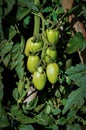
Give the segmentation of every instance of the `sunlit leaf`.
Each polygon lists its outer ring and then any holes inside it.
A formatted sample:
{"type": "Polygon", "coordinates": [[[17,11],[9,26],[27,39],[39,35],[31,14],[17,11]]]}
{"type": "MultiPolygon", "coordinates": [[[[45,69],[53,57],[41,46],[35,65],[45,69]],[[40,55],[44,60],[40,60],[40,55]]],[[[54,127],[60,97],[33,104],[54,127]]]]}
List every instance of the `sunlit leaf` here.
{"type": "Polygon", "coordinates": [[[28,16],[23,20],[24,24],[24,25],[28,25],[30,21],[30,16],[28,16]]]}
{"type": "Polygon", "coordinates": [[[64,125],[67,121],[68,120],[64,117],[62,117],[57,120],[57,124],[62,125],[64,125]]]}
{"type": "Polygon", "coordinates": [[[67,130],[81,130],[81,126],[78,124],[73,124],[75,125],[69,124],[67,126],[67,130]]]}
{"type": "Polygon", "coordinates": [[[18,128],[18,130],[35,130],[32,125],[20,125],[18,128]]]}
{"type": "Polygon", "coordinates": [[[23,114],[23,111],[21,109],[20,110],[18,106],[14,105],[11,107],[11,109],[10,113],[11,111],[10,115],[14,117],[15,117],[15,118],[17,121],[22,123],[23,124],[29,124],[37,122],[36,121],[36,119],[34,118],[29,117],[23,114]]]}
{"type": "Polygon", "coordinates": [[[31,10],[35,12],[38,12],[38,8],[34,3],[32,0],[27,1],[29,0],[19,0],[19,3],[17,4],[24,6],[22,7],[26,7],[31,10]]]}
{"type": "Polygon", "coordinates": [[[18,89],[16,87],[13,91],[13,96],[16,101],[18,100],[18,89]]]}
{"type": "Polygon", "coordinates": [[[57,22],[57,16],[56,12],[53,12],[52,14],[52,18],[54,22],[57,22]]]}
{"type": "Polygon", "coordinates": [[[81,87],[86,87],[86,65],[84,64],[78,64],[75,66],[73,66],[67,69],[66,72],[66,73],[70,79],[74,81],[75,84],[81,87]]]}
{"type": "Polygon", "coordinates": [[[43,125],[46,126],[52,123],[53,125],[53,119],[49,116],[45,115],[47,114],[41,113],[35,117],[37,124],[43,125]]]}
{"type": "Polygon", "coordinates": [[[17,21],[21,20],[27,15],[31,12],[30,11],[28,8],[19,7],[17,11],[17,15],[16,18],[17,16],[17,21]]]}
{"type": "Polygon", "coordinates": [[[22,79],[23,78],[25,73],[24,70],[24,53],[23,55],[24,48],[24,44],[25,42],[23,37],[21,35],[21,42],[20,43],[16,43],[13,48],[12,51],[12,62],[10,63],[11,69],[15,68],[16,71],[19,78],[20,79],[22,79]]]}
{"type": "Polygon", "coordinates": [[[84,103],[84,98],[86,98],[86,87],[81,87],[76,90],[72,91],[69,95],[65,105],[62,112],[64,115],[71,107],[75,107],[79,109],[84,103]]]}
{"type": "Polygon", "coordinates": [[[7,42],[7,43],[2,45],[0,49],[0,56],[3,57],[4,57],[4,55],[10,52],[12,48],[13,44],[13,42],[7,42]]]}
{"type": "Polygon", "coordinates": [[[55,124],[48,127],[50,130],[59,130],[58,126],[55,124]]]}
{"type": "Polygon", "coordinates": [[[80,48],[81,51],[85,49],[86,47],[86,38],[85,40],[80,32],[78,33],[76,33],[73,37],[72,36],[68,42],[67,47],[65,51],[66,52],[69,54],[73,53],[79,50],[80,48]]]}
{"type": "Polygon", "coordinates": [[[38,101],[38,97],[35,97],[34,99],[30,101],[29,106],[25,109],[29,110],[33,110],[37,105],[38,101]]]}
{"type": "Polygon", "coordinates": [[[47,7],[43,10],[43,14],[45,12],[51,12],[53,8],[50,6],[48,7],[47,7]]]}
{"type": "Polygon", "coordinates": [[[9,54],[7,55],[3,58],[3,62],[6,67],[7,67],[11,58],[11,53],[7,53],[9,54]]]}
{"type": "Polygon", "coordinates": [[[13,39],[12,38],[16,35],[17,32],[14,26],[10,26],[9,31],[9,41],[13,39]]]}
{"type": "Polygon", "coordinates": [[[53,115],[57,115],[61,113],[61,111],[58,107],[58,109],[53,109],[52,112],[53,115]]]}

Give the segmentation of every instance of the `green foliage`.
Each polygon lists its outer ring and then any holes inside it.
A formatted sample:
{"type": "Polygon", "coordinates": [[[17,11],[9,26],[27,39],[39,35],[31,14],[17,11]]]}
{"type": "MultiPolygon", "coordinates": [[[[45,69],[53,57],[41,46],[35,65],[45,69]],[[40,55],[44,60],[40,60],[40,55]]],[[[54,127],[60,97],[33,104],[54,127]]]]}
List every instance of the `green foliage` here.
{"type": "Polygon", "coordinates": [[[6,127],[10,125],[7,117],[7,114],[6,114],[4,109],[1,103],[0,104],[0,128],[2,128],[6,127]]]}
{"type": "Polygon", "coordinates": [[[67,125],[67,130],[81,130],[81,126],[80,125],[75,123],[74,125],[67,125]]]}
{"type": "Polygon", "coordinates": [[[33,130],[35,129],[31,126],[33,125],[20,125],[18,128],[18,130],[33,130]]]}
{"type": "Polygon", "coordinates": [[[15,5],[15,0],[5,0],[4,2],[6,3],[6,7],[8,8],[5,8],[4,13],[5,16],[12,10],[14,5],[15,5]]]}
{"type": "Polygon", "coordinates": [[[3,69],[4,68],[0,67],[0,101],[2,101],[3,97],[3,86],[4,88],[2,81],[3,77],[2,76],[3,69]]]}
{"type": "Polygon", "coordinates": [[[85,4],[82,8],[82,10],[79,15],[82,16],[83,15],[86,20],[86,6],[85,4]]]}
{"type": "Polygon", "coordinates": [[[68,42],[66,50],[67,53],[70,54],[75,52],[79,50],[83,51],[86,47],[86,39],[84,39],[81,33],[76,33],[73,37],[72,36],[68,42]]]}
{"type": "Polygon", "coordinates": [[[81,107],[84,103],[85,100],[84,100],[86,97],[86,84],[85,86],[86,82],[86,65],[82,64],[79,64],[74,67],[73,66],[69,68],[66,70],[66,74],[68,74],[69,78],[74,81],[75,84],[80,87],[81,88],[79,88],[76,90],[72,91],[69,95],[63,110],[63,114],[67,112],[71,107],[74,107],[78,109],[81,108],[81,107]]]}
{"type": "Polygon", "coordinates": [[[65,105],[63,110],[63,114],[67,112],[71,107],[74,107],[78,109],[81,108],[81,107],[84,103],[84,98],[86,98],[86,87],[80,87],[82,88],[78,88],[78,89],[73,91],[70,93],[65,105]]]}
{"type": "Polygon", "coordinates": [[[31,11],[29,9],[19,6],[18,11],[17,9],[17,14],[16,18],[17,16],[17,21],[19,21],[23,19],[26,15],[29,15],[27,14],[31,11]]]}
{"type": "Polygon", "coordinates": [[[66,73],[71,80],[73,80],[73,81],[77,86],[82,87],[86,87],[86,65],[84,64],[78,64],[75,66],[73,66],[67,69],[65,73],[66,73]]]}
{"type": "Polygon", "coordinates": [[[20,5],[24,7],[26,7],[31,10],[35,12],[38,12],[38,8],[32,0],[28,0],[30,1],[26,0],[25,1],[23,0],[19,0],[18,3],[20,5]]]}
{"type": "Polygon", "coordinates": [[[9,122],[7,116],[6,112],[5,114],[4,105],[3,107],[2,102],[4,94],[3,90],[4,86],[2,80],[3,78],[1,74],[3,72],[3,68],[1,66],[0,68],[0,128],[3,128],[9,126],[9,122]]]}

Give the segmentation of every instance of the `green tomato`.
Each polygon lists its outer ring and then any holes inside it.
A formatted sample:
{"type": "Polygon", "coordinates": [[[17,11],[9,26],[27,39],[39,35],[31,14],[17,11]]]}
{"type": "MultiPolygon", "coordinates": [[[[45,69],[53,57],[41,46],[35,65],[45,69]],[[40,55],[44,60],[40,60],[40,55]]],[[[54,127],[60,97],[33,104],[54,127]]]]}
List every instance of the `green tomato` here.
{"type": "Polygon", "coordinates": [[[58,43],[59,37],[59,31],[58,30],[50,29],[46,29],[46,33],[47,39],[50,44],[54,44],[58,43]]]}
{"type": "Polygon", "coordinates": [[[34,37],[30,37],[27,41],[26,43],[25,50],[24,52],[27,57],[28,57],[30,53],[35,53],[39,51],[43,46],[43,45],[42,41],[36,42],[33,41],[34,37]]]}
{"type": "Polygon", "coordinates": [[[42,66],[38,67],[37,71],[35,71],[33,75],[33,79],[34,87],[38,90],[42,90],[45,86],[47,78],[46,73],[44,72],[42,67],[40,67],[42,66]]]}
{"type": "Polygon", "coordinates": [[[52,61],[50,57],[46,55],[44,59],[45,63],[48,64],[52,62],[52,61]]]}
{"type": "Polygon", "coordinates": [[[39,56],[35,55],[37,56],[29,56],[27,60],[27,68],[30,73],[33,73],[36,69],[38,65],[40,60],[39,56]]]}
{"type": "Polygon", "coordinates": [[[47,64],[51,63],[55,61],[57,57],[57,50],[55,49],[50,48],[52,47],[48,47],[45,52],[45,55],[44,60],[46,64],[47,64]]]}
{"type": "Polygon", "coordinates": [[[46,55],[48,55],[52,60],[56,60],[57,56],[57,50],[53,49],[49,47],[48,47],[46,51],[46,55]]]}
{"type": "Polygon", "coordinates": [[[57,63],[51,63],[47,65],[46,72],[48,79],[50,83],[55,84],[57,82],[58,78],[59,70],[59,65],[58,67],[57,63]]]}

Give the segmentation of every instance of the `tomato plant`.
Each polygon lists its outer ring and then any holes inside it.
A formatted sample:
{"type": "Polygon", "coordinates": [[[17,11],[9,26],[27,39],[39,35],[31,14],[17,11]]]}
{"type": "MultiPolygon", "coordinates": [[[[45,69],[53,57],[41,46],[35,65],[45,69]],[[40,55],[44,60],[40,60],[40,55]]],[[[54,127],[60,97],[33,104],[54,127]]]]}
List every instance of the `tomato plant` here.
{"type": "Polygon", "coordinates": [[[0,0],[0,130],[10,130],[8,129],[17,130],[79,130],[86,130],[86,67],[86,4],[85,0],[70,0],[72,1],[64,0],[0,0]]]}

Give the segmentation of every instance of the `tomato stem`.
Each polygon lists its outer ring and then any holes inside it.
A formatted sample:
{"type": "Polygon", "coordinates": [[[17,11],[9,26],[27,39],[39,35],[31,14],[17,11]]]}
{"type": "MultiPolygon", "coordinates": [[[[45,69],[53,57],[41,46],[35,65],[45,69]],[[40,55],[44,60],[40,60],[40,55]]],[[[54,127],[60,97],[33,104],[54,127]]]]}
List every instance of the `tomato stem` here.
{"type": "MultiPolygon", "coordinates": [[[[34,30],[33,35],[35,35],[39,34],[40,26],[40,17],[39,16],[34,14],[34,30]]],[[[34,0],[34,2],[37,6],[38,4],[39,6],[40,0],[34,0]]]]}

